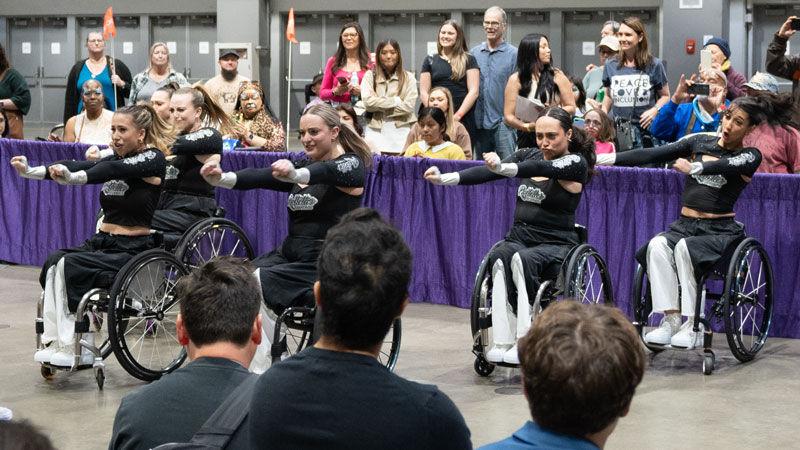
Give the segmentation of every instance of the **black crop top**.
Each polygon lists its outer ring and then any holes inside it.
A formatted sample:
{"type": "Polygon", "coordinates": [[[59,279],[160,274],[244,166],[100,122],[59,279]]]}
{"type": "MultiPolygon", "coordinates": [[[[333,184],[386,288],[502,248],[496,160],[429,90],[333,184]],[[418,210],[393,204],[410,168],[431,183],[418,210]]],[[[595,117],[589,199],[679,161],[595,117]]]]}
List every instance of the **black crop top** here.
{"type": "MultiPolygon", "coordinates": [[[[516,177],[523,178],[517,190],[514,225],[529,224],[544,228],[557,229],[570,231],[574,230],[574,213],[580,201],[581,193],[572,193],[564,189],[559,180],[579,182],[584,185],[588,179],[588,164],[582,155],[571,153],[551,161],[544,160],[540,149],[531,148],[519,150],[505,159],[502,163],[516,163],[518,168],[516,177]],[[548,177],[548,180],[536,181],[530,177],[548,177]]],[[[485,165],[459,171],[459,184],[470,185],[505,178],[504,176],[491,172],[485,165]]]]}
{"type": "Polygon", "coordinates": [[[329,229],[338,223],[339,219],[348,212],[361,206],[363,194],[356,196],[345,193],[336,187],[356,188],[365,186],[366,178],[366,169],[360,158],[352,153],[347,153],[331,160],[316,162],[310,159],[302,159],[293,161],[296,169],[305,168],[309,170],[310,178],[308,186],[302,187],[297,184],[280,181],[272,177],[272,168],[250,168],[236,172],[237,180],[234,189],[245,190],[261,188],[286,192],[290,193],[287,204],[289,212],[289,235],[295,237],[303,237],[315,239],[324,239],[329,229]]]}
{"type": "Polygon", "coordinates": [[[200,170],[203,164],[194,156],[210,154],[221,154],[223,142],[220,132],[212,128],[202,128],[194,132],[179,136],[173,144],[172,154],[176,156],[167,162],[167,166],[164,187],[164,193],[177,193],[200,196],[215,197],[215,188],[207,183],[200,174],[200,170]]]}
{"type": "MultiPolygon", "coordinates": [[[[163,183],[166,165],[165,156],[157,149],[151,148],[122,158],[115,154],[98,161],[60,161],[53,164],[63,164],[72,172],[85,171],[87,176],[87,184],[103,184],[100,196],[100,204],[104,211],[106,223],[133,227],[137,226],[149,228],[161,191],[161,185],[155,185],[145,182],[143,178],[155,176],[161,178],[163,183]]],[[[46,179],[50,179],[49,169],[46,173],[46,179]]]]}
{"type": "Polygon", "coordinates": [[[653,162],[664,162],[686,157],[691,163],[698,162],[702,164],[702,174],[687,175],[682,198],[682,205],[700,212],[715,214],[728,214],[734,212],[734,205],[742,191],[749,184],[741,176],[752,177],[761,163],[762,156],[758,149],[752,147],[734,151],[730,151],[718,145],[718,137],[711,135],[695,135],[665,146],[649,149],[635,150],[616,154],[615,165],[625,166],[653,162]],[[702,161],[702,155],[708,155],[720,158],[713,161],[702,161]]]}

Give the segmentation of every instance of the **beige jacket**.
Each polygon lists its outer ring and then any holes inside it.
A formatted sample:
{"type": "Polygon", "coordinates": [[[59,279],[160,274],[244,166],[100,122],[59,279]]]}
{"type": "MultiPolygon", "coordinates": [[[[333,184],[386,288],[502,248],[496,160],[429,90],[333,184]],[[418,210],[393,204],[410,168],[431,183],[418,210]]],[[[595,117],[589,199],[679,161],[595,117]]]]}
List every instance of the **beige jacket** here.
{"type": "Polygon", "coordinates": [[[404,83],[400,87],[398,75],[393,73],[388,82],[381,77],[374,83],[375,70],[368,70],[364,76],[361,83],[362,102],[366,111],[373,113],[372,119],[366,121],[366,125],[375,130],[381,130],[384,121],[394,121],[397,126],[411,125],[417,121],[414,110],[418,96],[416,81],[414,74],[407,71],[404,83]]]}

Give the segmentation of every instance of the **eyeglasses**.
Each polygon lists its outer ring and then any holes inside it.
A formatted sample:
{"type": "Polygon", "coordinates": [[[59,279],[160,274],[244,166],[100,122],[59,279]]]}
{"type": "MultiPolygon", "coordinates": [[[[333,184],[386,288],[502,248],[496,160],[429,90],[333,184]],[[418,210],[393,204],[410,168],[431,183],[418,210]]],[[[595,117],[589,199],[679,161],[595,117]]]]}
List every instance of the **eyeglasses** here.
{"type": "Polygon", "coordinates": [[[100,88],[93,89],[83,88],[82,92],[84,97],[85,96],[91,96],[93,95],[98,96],[102,96],[103,94],[102,89],[100,88]]]}
{"type": "Polygon", "coordinates": [[[356,33],[345,33],[341,35],[342,39],[355,39],[359,37],[360,36],[356,33]]]}
{"type": "Polygon", "coordinates": [[[483,26],[489,28],[496,28],[502,25],[503,23],[495,21],[483,21],[483,26]]]}
{"type": "Polygon", "coordinates": [[[103,39],[91,39],[86,42],[93,43],[102,43],[103,41],[103,39]]]}
{"type": "Polygon", "coordinates": [[[617,53],[617,52],[614,51],[606,48],[603,48],[599,50],[599,53],[605,55],[613,55],[617,53]]]}
{"type": "Polygon", "coordinates": [[[251,94],[243,93],[240,95],[241,100],[245,101],[249,99],[259,99],[260,97],[259,93],[255,92],[251,94]]]}

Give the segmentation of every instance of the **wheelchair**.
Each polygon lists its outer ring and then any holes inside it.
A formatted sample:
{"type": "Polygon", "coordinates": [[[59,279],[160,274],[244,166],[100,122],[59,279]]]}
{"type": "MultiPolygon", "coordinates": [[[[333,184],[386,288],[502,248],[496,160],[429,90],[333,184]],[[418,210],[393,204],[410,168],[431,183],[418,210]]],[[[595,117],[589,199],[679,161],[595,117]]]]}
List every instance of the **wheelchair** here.
{"type": "MultiPolygon", "coordinates": [[[[174,287],[181,277],[189,273],[185,266],[171,253],[160,249],[152,249],[135,256],[118,272],[110,289],[96,288],[84,294],[76,309],[75,336],[73,350],[73,363],[71,367],[57,366],[42,362],[41,375],[50,381],[58,370],[74,371],[92,366],[98,387],[102,390],[105,378],[104,360],[113,352],[122,367],[135,378],[145,381],[153,381],[179,367],[186,359],[186,351],[177,339],[176,322],[179,309],[174,287]],[[81,349],[86,349],[94,355],[93,365],[80,365],[81,349]],[[84,339],[84,333],[94,332],[96,345],[84,339]]],[[[38,303],[36,324],[37,348],[42,349],[41,334],[45,331],[42,317],[44,294],[38,303]]]]}
{"type": "MultiPolygon", "coordinates": [[[[319,336],[314,332],[320,330],[319,317],[316,313],[316,307],[287,307],[278,317],[270,351],[273,364],[293,355],[314,344],[319,336]]],[[[402,325],[401,320],[398,316],[393,322],[383,342],[378,359],[379,363],[385,366],[392,372],[395,367],[398,359],[402,333],[402,325]]]]}
{"type": "MultiPolygon", "coordinates": [[[[543,280],[535,296],[531,301],[531,321],[551,302],[567,299],[572,299],[589,304],[603,303],[614,304],[610,275],[606,264],[595,248],[588,244],[588,236],[586,228],[577,224],[575,228],[580,243],[570,250],[560,267],[552,264],[542,275],[543,280]]],[[[493,341],[490,337],[492,322],[491,317],[492,293],[491,270],[487,256],[505,241],[500,241],[495,244],[481,262],[475,280],[471,302],[470,319],[473,343],[472,352],[475,356],[474,369],[479,376],[488,376],[493,372],[496,366],[519,367],[514,364],[489,362],[485,357],[493,341]]]]}
{"type": "MultiPolygon", "coordinates": [[[[774,297],[774,281],[771,260],[763,247],[755,238],[746,238],[730,246],[713,268],[699,276],[694,318],[694,331],[699,332],[699,323],[704,324],[702,372],[709,376],[715,368],[715,354],[712,348],[713,329],[705,313],[705,300],[714,300],[709,314],[717,323],[722,320],[729,346],[734,357],[742,362],[751,361],[762,348],[768,335],[772,317],[774,297]]],[[[653,313],[650,286],[646,271],[638,264],[633,288],[634,323],[645,346],[656,354],[673,346],[648,343],[645,339],[645,334],[658,326],[663,314],[653,313]]]]}

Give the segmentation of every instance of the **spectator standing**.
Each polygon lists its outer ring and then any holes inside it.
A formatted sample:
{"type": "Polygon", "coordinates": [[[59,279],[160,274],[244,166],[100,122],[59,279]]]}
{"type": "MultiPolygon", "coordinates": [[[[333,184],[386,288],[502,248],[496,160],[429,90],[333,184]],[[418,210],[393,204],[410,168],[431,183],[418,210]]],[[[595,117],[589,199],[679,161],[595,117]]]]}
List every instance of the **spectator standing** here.
{"type": "MultiPolygon", "coordinates": [[[[796,16],[790,16],[775,34],[772,41],[767,48],[766,65],[767,72],[773,75],[793,81],[792,82],[792,94],[797,110],[800,110],[800,53],[788,57],[786,53],[789,38],[798,31],[791,28],[792,21],[799,18],[796,16]]],[[[793,121],[800,122],[800,116],[796,115],[793,121]]]]}
{"type": "Polygon", "coordinates": [[[221,70],[219,74],[205,82],[203,86],[209,93],[216,102],[228,116],[232,115],[236,104],[240,84],[250,80],[238,73],[239,53],[235,50],[231,49],[221,50],[218,62],[221,70]]]}
{"type": "Polygon", "coordinates": [[[538,101],[543,105],[542,109],[549,106],[559,106],[571,115],[577,110],[570,82],[563,72],[553,67],[550,46],[546,36],[535,33],[531,33],[523,37],[519,46],[517,63],[518,71],[509,77],[504,94],[504,113],[506,124],[518,131],[518,148],[531,148],[537,146],[534,134],[534,121],[524,121],[516,116],[518,98],[522,97],[532,101],[538,101]]]}
{"type": "MultiPolygon", "coordinates": [[[[670,93],[665,69],[660,59],[654,57],[649,53],[647,35],[642,21],[636,17],[628,17],[621,23],[617,37],[619,41],[619,51],[616,57],[607,61],[604,67],[603,84],[606,90],[602,105],[604,112],[609,113],[618,122],[623,120],[631,122],[628,148],[618,148],[618,152],[633,148],[652,147],[659,144],[650,133],[650,126],[660,110],[669,100],[670,93]]],[[[618,139],[622,138],[618,129],[617,135],[618,139]]]]}
{"type": "Polygon", "coordinates": [[[795,119],[798,115],[796,111],[797,107],[789,93],[778,94],[778,84],[776,79],[771,75],[765,73],[757,72],[745,86],[749,97],[760,97],[765,100],[764,104],[768,109],[765,114],[766,118],[755,130],[746,136],[743,142],[745,146],[757,147],[763,156],[757,172],[791,174],[800,172],[800,136],[795,119]]]}
{"type": "Polygon", "coordinates": [[[413,125],[417,121],[414,110],[418,96],[415,75],[403,69],[402,56],[399,43],[392,38],[380,42],[376,48],[377,62],[376,67],[366,73],[361,84],[361,91],[366,112],[365,117],[365,139],[369,142],[372,149],[385,154],[400,154],[403,150],[403,145],[413,125]]]}
{"type": "Polygon", "coordinates": [[[437,43],[437,54],[426,56],[423,62],[420,77],[420,98],[423,106],[429,106],[429,96],[432,88],[440,86],[448,88],[453,98],[454,119],[462,123],[473,141],[475,134],[475,126],[473,106],[479,95],[480,72],[476,59],[468,50],[463,30],[460,24],[454,20],[447,20],[439,28],[437,43]]]}
{"type": "Polygon", "coordinates": [[[660,111],[658,115],[654,120],[650,130],[653,136],[665,142],[673,142],[688,134],[700,132],[712,132],[718,129],[721,115],[730,103],[726,98],[726,88],[728,84],[725,74],[719,69],[711,69],[701,72],[698,82],[709,84],[709,95],[693,96],[688,93],[689,86],[694,84],[694,76],[687,80],[682,74],[677,87],[670,100],[660,111]]]}
{"type": "Polygon", "coordinates": [[[585,75],[582,81],[587,95],[587,99],[595,101],[595,105],[590,102],[592,109],[597,109],[601,103],[604,95],[602,79],[604,68],[606,61],[616,55],[619,49],[619,42],[615,35],[610,35],[602,38],[597,48],[601,61],[601,66],[589,65],[592,67],[585,75]],[[598,93],[603,92],[603,94],[598,93]]]}
{"type": "Polygon", "coordinates": [[[470,434],[462,416],[449,397],[434,386],[411,382],[389,371],[375,359],[394,319],[400,316],[408,302],[408,286],[411,274],[411,252],[401,233],[382,219],[376,210],[359,208],[343,216],[339,224],[330,229],[319,253],[314,294],[321,319],[321,337],[312,347],[271,367],[257,382],[250,412],[250,440],[274,450],[335,449],[381,449],[386,450],[471,449],[470,434]]]}
{"type": "Polygon", "coordinates": [[[552,304],[534,321],[530,330],[520,341],[519,346],[523,391],[528,402],[533,420],[528,422],[507,439],[480,448],[485,450],[522,449],[550,449],[591,450],[602,449],[620,419],[628,414],[635,391],[643,377],[647,361],[635,329],[621,311],[615,307],[602,305],[588,305],[573,301],[563,301],[552,304]]]}
{"type": "Polygon", "coordinates": [[[114,113],[104,107],[105,100],[100,82],[94,79],[88,79],[82,87],[81,100],[84,106],[84,111],[70,118],[64,126],[63,139],[52,133],[47,140],[53,141],[76,142],[108,146],[112,137],[112,120],[114,113]]]}
{"type": "Polygon", "coordinates": [[[134,77],[131,86],[130,96],[128,102],[130,104],[134,104],[138,101],[149,102],[151,97],[156,90],[172,82],[177,83],[179,87],[188,87],[189,83],[183,74],[175,71],[171,64],[170,54],[167,45],[162,42],[157,42],[151,46],[149,54],[149,64],[148,68],[134,77]]]}
{"type": "MultiPolygon", "coordinates": [[[[440,86],[431,89],[429,96],[429,106],[441,109],[444,113],[447,126],[446,132],[453,142],[464,150],[466,159],[472,159],[472,146],[470,137],[466,129],[462,123],[454,120],[452,101],[452,97],[448,89],[440,86]]],[[[412,144],[422,139],[418,121],[412,128],[406,139],[404,147],[407,148],[412,144]]]]}
{"type": "Polygon", "coordinates": [[[713,38],[706,42],[704,49],[711,52],[712,64],[712,69],[718,69],[722,70],[726,77],[727,83],[727,90],[726,99],[731,100],[746,95],[744,85],[747,80],[745,76],[735,71],[731,65],[730,59],[731,51],[727,40],[720,38],[713,38]]]}
{"type": "MultiPolygon", "coordinates": [[[[222,256],[211,260],[180,280],[177,287],[180,309],[176,325],[176,338],[185,348],[191,363],[152,383],[141,387],[123,398],[114,421],[109,450],[146,449],[170,442],[188,442],[233,390],[252,375],[247,369],[261,339],[262,322],[259,312],[261,300],[260,288],[249,262],[228,256],[222,256]]],[[[249,449],[248,422],[246,417],[238,431],[234,433],[225,449],[249,449]]]]}
{"type": "Polygon", "coordinates": [[[482,159],[482,153],[496,152],[502,159],[512,154],[516,145],[516,134],[505,125],[503,111],[505,86],[510,76],[517,71],[517,48],[506,41],[504,34],[507,28],[507,13],[499,6],[492,6],[484,13],[483,24],[486,40],[471,50],[471,54],[475,56],[480,72],[479,95],[474,107],[475,131],[475,159],[482,159]]]}
{"type": "Polygon", "coordinates": [[[101,32],[90,32],[87,37],[86,46],[89,55],[87,59],[77,61],[68,74],[63,118],[64,124],[71,117],[83,110],[80,94],[83,85],[89,79],[97,79],[101,83],[104,95],[108,102],[108,110],[115,111],[125,104],[125,100],[129,97],[132,80],[130,70],[123,62],[105,55],[105,42],[101,32]]]}
{"type": "Polygon", "coordinates": [[[334,107],[336,103],[356,103],[361,96],[361,89],[360,84],[371,65],[369,52],[362,28],[358,22],[349,22],[341,28],[337,49],[334,55],[328,59],[323,75],[323,79],[319,97],[323,101],[332,102],[334,107]]]}
{"type": "Polygon", "coordinates": [[[5,113],[6,121],[4,125],[4,133],[3,137],[7,137],[17,139],[24,139],[23,130],[23,116],[27,114],[30,108],[31,102],[31,97],[27,82],[22,74],[15,69],[11,67],[8,61],[4,47],[0,44],[0,107],[5,113]]]}

